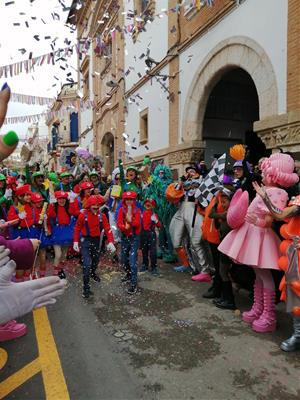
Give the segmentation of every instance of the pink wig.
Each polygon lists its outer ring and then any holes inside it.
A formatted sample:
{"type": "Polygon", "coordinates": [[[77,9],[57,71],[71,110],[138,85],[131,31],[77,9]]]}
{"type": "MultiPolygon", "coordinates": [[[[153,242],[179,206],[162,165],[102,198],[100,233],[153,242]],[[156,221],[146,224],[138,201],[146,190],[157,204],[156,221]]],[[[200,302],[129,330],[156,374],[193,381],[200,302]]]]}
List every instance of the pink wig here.
{"type": "Polygon", "coordinates": [[[293,172],[295,167],[294,161],[290,155],[281,153],[272,154],[272,155],[263,161],[261,166],[264,182],[268,185],[279,185],[283,187],[288,187],[293,185],[298,182],[299,178],[297,174],[293,172]]]}

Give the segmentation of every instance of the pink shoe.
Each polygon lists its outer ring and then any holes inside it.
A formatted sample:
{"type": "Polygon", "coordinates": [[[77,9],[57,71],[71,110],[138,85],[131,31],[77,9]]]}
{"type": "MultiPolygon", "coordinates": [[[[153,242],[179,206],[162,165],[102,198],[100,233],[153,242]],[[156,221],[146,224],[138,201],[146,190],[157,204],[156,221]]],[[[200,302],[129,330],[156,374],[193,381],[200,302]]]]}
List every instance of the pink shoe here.
{"type": "Polygon", "coordinates": [[[22,336],[26,334],[27,333],[27,329],[26,325],[22,323],[18,323],[14,320],[10,321],[5,324],[0,325],[0,342],[11,340],[22,336]]]}
{"type": "Polygon", "coordinates": [[[276,322],[275,299],[275,291],[268,289],[263,289],[263,298],[264,302],[263,306],[264,306],[263,312],[260,317],[260,318],[255,320],[252,325],[252,329],[257,332],[262,333],[271,332],[275,331],[276,327],[276,322]]]}
{"type": "Polygon", "coordinates": [[[243,321],[247,323],[252,324],[255,320],[259,318],[263,312],[263,287],[255,282],[254,287],[254,302],[252,307],[251,310],[247,311],[248,312],[243,312],[242,317],[243,321]]]}
{"type": "Polygon", "coordinates": [[[194,281],[202,282],[206,282],[210,283],[212,280],[211,276],[209,274],[205,273],[201,273],[196,275],[195,275],[190,278],[194,281]]]}

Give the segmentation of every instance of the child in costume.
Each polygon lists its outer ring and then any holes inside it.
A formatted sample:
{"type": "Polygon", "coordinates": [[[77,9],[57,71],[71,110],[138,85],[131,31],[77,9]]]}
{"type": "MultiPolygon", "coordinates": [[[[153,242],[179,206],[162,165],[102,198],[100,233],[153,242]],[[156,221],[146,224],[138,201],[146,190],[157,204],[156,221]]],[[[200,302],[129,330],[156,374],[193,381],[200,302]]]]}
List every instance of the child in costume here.
{"type": "Polygon", "coordinates": [[[68,192],[72,190],[73,186],[73,182],[70,182],[70,178],[71,174],[70,172],[62,172],[60,175],[60,182],[56,184],[55,190],[58,191],[63,191],[68,192]]]}
{"type": "MultiPolygon", "coordinates": [[[[222,252],[219,257],[219,266],[218,271],[221,279],[220,290],[220,297],[213,301],[215,305],[219,308],[224,309],[234,310],[236,309],[231,280],[229,273],[231,266],[232,262],[230,258],[224,254],[222,252]]],[[[215,203],[210,212],[209,215],[210,218],[214,219],[215,225],[220,233],[220,240],[222,241],[225,237],[231,230],[227,222],[227,213],[233,193],[234,192],[226,188],[222,188],[219,196],[222,209],[223,212],[218,212],[218,202],[215,203]]]]}
{"type": "Polygon", "coordinates": [[[115,217],[116,211],[121,202],[121,195],[122,189],[120,185],[120,176],[119,169],[117,166],[112,173],[112,185],[108,188],[104,197],[106,202],[109,209],[109,219],[110,225],[112,229],[115,241],[115,242],[120,243],[120,237],[119,232],[116,226],[116,221],[115,217]]]}
{"type": "Polygon", "coordinates": [[[136,192],[139,198],[140,193],[140,189],[137,183],[138,171],[138,170],[135,166],[131,166],[127,167],[126,172],[126,178],[125,175],[123,164],[121,160],[119,160],[120,180],[121,187],[123,192],[136,192]]]}
{"type": "Polygon", "coordinates": [[[89,173],[89,178],[90,180],[93,184],[95,192],[95,194],[99,194],[103,196],[104,196],[107,190],[107,185],[102,181],[101,177],[97,171],[95,170],[94,170],[89,173]]]}
{"type": "MultiPolygon", "coordinates": [[[[0,221],[7,221],[8,217],[8,211],[10,207],[13,203],[12,199],[12,195],[13,191],[11,186],[7,184],[6,178],[4,174],[0,174],[0,221]]],[[[10,235],[9,234],[9,229],[5,228],[2,233],[3,236],[9,239],[10,235]]],[[[12,177],[7,177],[10,178],[12,177]]]]}
{"type": "Polygon", "coordinates": [[[87,208],[86,207],[87,201],[90,196],[91,195],[94,188],[94,187],[93,183],[89,182],[85,181],[87,182],[82,182],[79,187],[80,187],[80,192],[78,196],[75,201],[75,205],[79,208],[79,210],[87,208]]]}
{"type": "Polygon", "coordinates": [[[5,174],[4,175],[0,173],[0,213],[1,211],[0,219],[7,220],[7,213],[9,208],[12,204],[12,189],[7,187],[5,174]]]}
{"type": "Polygon", "coordinates": [[[38,193],[32,193],[31,198],[32,205],[33,209],[34,219],[34,223],[32,231],[32,238],[38,239],[40,242],[38,255],[39,259],[39,277],[45,277],[46,271],[46,247],[51,245],[50,233],[48,232],[47,219],[46,212],[48,203],[44,202],[44,199],[42,195],[38,193]]]}
{"type": "Polygon", "coordinates": [[[280,245],[280,251],[282,255],[278,262],[279,267],[286,273],[282,280],[280,286],[282,293],[281,299],[286,302],[287,311],[292,313],[294,332],[290,338],[281,343],[281,349],[288,352],[300,349],[300,253],[299,249],[300,235],[300,195],[290,201],[289,206],[282,210],[276,207],[264,188],[255,183],[253,183],[254,188],[261,197],[268,208],[271,214],[276,220],[287,221],[284,225],[281,226],[280,233],[284,239],[280,245]]]}
{"type": "Polygon", "coordinates": [[[12,227],[10,231],[12,239],[21,238],[31,238],[32,234],[31,229],[34,223],[34,218],[33,209],[31,203],[31,192],[30,185],[26,184],[17,188],[15,192],[16,201],[16,205],[11,205],[8,212],[8,221],[19,220],[18,224],[12,227]]]}
{"type": "Polygon", "coordinates": [[[27,180],[28,183],[31,184],[31,191],[35,193],[39,193],[45,199],[43,200],[49,202],[49,191],[45,186],[45,176],[43,172],[39,171],[32,173],[31,179],[27,180]]]}
{"type": "Polygon", "coordinates": [[[102,206],[105,201],[103,197],[99,195],[91,195],[87,201],[86,207],[84,211],[80,213],[74,229],[74,240],[73,249],[77,252],[81,251],[83,272],[83,297],[86,298],[93,294],[90,289],[90,276],[95,282],[100,282],[100,279],[96,272],[99,262],[100,251],[102,243],[103,235],[102,231],[104,230],[108,240],[107,250],[112,253],[116,252],[113,235],[109,224],[105,214],[100,211],[100,206],[102,206]]]}
{"type": "Polygon", "coordinates": [[[136,206],[137,193],[129,191],[122,194],[122,205],[118,211],[117,222],[117,226],[121,233],[121,262],[126,274],[122,279],[123,282],[130,281],[131,285],[128,291],[129,294],[134,294],[137,290],[137,274],[138,252],[141,229],[141,210],[136,206]]]}
{"type": "MultiPolygon", "coordinates": [[[[261,198],[258,194],[248,207],[248,191],[242,192],[240,188],[234,196],[228,211],[227,218],[228,223],[233,229],[224,239],[218,248],[223,253],[238,263],[248,265],[254,268],[256,276],[254,287],[254,304],[250,311],[243,313],[242,317],[244,321],[252,325],[252,329],[257,332],[273,332],[276,328],[275,295],[275,287],[270,269],[278,269],[279,247],[280,239],[271,228],[273,217],[261,198]]],[[[275,206],[282,210],[286,205],[288,198],[287,192],[277,186],[288,187],[298,181],[298,177],[294,172],[294,160],[287,154],[278,153],[272,155],[262,163],[262,171],[263,181],[266,186],[266,192],[275,206]]]]}
{"type": "Polygon", "coordinates": [[[48,230],[51,234],[51,243],[53,246],[55,256],[53,264],[54,264],[54,275],[57,275],[61,277],[65,277],[63,266],[66,259],[68,247],[73,243],[73,231],[75,223],[76,207],[75,209],[74,203],[70,203],[68,199],[68,193],[63,191],[56,191],[55,196],[56,202],[49,205],[47,213],[48,226],[48,230]]]}
{"type": "Polygon", "coordinates": [[[156,276],[160,275],[159,274],[157,266],[157,237],[156,233],[155,228],[160,228],[161,224],[156,213],[152,210],[155,208],[156,204],[155,200],[148,198],[144,200],[144,210],[142,213],[141,221],[142,223],[142,229],[140,238],[141,250],[142,248],[143,263],[141,271],[147,271],[149,267],[149,255],[150,257],[151,269],[151,273],[156,276]]]}

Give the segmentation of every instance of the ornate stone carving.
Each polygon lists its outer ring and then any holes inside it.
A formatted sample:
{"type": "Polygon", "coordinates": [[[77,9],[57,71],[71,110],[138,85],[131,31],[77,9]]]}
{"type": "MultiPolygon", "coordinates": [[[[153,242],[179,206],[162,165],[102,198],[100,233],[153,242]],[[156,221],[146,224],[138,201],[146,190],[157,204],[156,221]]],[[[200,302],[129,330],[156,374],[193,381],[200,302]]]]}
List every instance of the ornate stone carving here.
{"type": "Polygon", "coordinates": [[[202,159],[204,158],[204,150],[202,149],[185,149],[187,150],[183,150],[169,154],[169,163],[170,165],[179,164],[185,164],[198,162],[202,159]]]}
{"type": "Polygon", "coordinates": [[[287,125],[276,128],[274,128],[269,131],[261,132],[257,132],[261,139],[264,143],[268,149],[272,149],[277,148],[283,146],[290,146],[300,144],[300,122],[292,125],[287,125]]]}

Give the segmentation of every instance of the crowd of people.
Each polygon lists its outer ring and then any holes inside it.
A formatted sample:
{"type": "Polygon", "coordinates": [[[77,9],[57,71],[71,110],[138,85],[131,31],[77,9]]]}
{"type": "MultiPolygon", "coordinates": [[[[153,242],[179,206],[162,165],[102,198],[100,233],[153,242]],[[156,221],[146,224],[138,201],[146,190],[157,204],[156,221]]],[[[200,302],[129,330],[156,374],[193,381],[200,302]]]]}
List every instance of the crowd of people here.
{"type": "Polygon", "coordinates": [[[260,160],[256,169],[246,160],[237,160],[218,177],[218,182],[209,190],[210,198],[201,193],[202,185],[211,174],[203,162],[186,167],[184,176],[174,181],[171,169],[165,165],[157,165],[151,173],[149,160],[145,160],[143,167],[129,166],[125,172],[121,160],[109,179],[102,179],[101,170],[94,170],[73,176],[71,172],[56,173],[27,168],[24,176],[7,170],[0,174],[0,207],[2,236],[7,239],[26,239],[35,240],[37,244],[36,256],[39,260],[19,266],[13,279],[17,282],[41,278],[52,274],[63,279],[66,275],[65,265],[68,253],[79,254],[82,268],[83,289],[82,296],[86,299],[93,295],[89,281],[101,282],[98,270],[100,253],[104,248],[123,271],[121,281],[128,284],[127,292],[132,295],[138,291],[138,273],[147,271],[155,277],[159,277],[158,258],[167,263],[179,263],[174,268],[175,272],[191,272],[193,282],[210,282],[210,288],[202,296],[211,300],[218,309],[235,310],[236,306],[233,286],[246,288],[253,299],[252,309],[242,314],[243,320],[257,332],[273,332],[276,328],[276,313],[275,306],[279,299],[277,295],[281,289],[281,298],[287,301],[288,311],[292,312],[294,320],[294,335],[280,345],[283,350],[291,351],[300,346],[300,277],[298,257],[298,223],[300,216],[300,196],[291,197],[298,194],[298,176],[295,172],[295,162],[289,154],[278,153],[260,160]],[[51,249],[54,253],[51,269],[46,261],[47,254],[51,249]]]}

